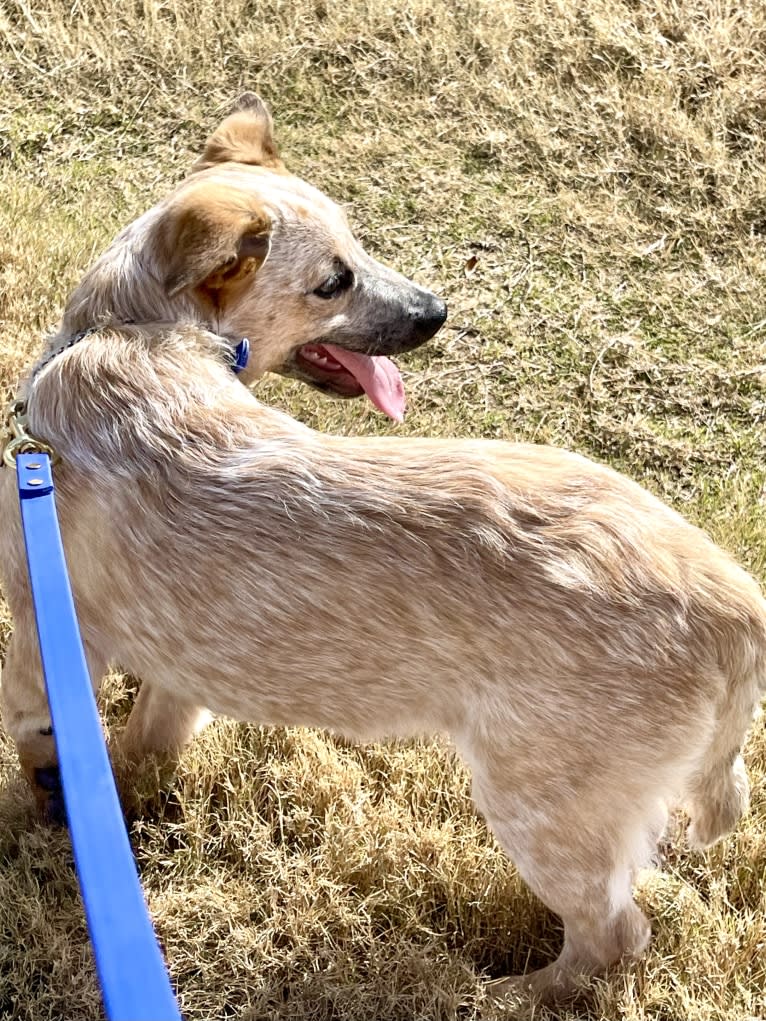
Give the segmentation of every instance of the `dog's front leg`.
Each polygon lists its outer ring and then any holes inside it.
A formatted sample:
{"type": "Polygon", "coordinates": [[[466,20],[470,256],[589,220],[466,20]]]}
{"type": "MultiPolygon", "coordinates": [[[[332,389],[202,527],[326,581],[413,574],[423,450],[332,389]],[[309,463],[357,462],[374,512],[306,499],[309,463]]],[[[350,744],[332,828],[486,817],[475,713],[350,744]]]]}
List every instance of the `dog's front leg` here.
{"type": "Polygon", "coordinates": [[[139,693],[125,729],[118,743],[117,757],[121,776],[121,788],[124,800],[142,799],[157,791],[147,791],[147,778],[151,779],[154,786],[160,785],[175,769],[183,749],[192,737],[210,721],[211,715],[207,710],[151,682],[143,681],[139,693]]]}
{"type": "MultiPolygon", "coordinates": [[[[7,651],[0,690],[0,705],[5,728],[15,742],[22,768],[34,793],[37,805],[44,818],[53,822],[64,823],[65,815],[52,725],[44,684],[34,617],[30,599],[26,596],[12,601],[15,628],[7,651]]],[[[107,665],[86,645],[86,654],[94,687],[99,686],[107,665]]]]}

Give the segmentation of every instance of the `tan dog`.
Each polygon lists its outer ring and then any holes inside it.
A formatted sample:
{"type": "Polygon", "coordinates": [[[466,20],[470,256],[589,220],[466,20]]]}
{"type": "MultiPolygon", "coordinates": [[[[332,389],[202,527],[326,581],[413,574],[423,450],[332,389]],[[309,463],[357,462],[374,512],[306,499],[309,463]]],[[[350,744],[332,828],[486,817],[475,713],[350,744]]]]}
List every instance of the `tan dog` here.
{"type": "MultiPolygon", "coordinates": [[[[229,370],[231,339],[252,337],[256,371],[280,365],[315,378],[294,353],[314,338],[366,331],[365,315],[348,312],[364,261],[334,207],[280,170],[215,162],[242,157],[275,160],[264,118],[239,115],[207,146],[203,170],[126,232],[82,283],[68,309],[54,349],[105,317],[142,324],[95,330],[46,363],[27,387],[30,429],[59,451],[57,504],[94,684],[112,662],[144,679],[123,740],[128,759],[177,755],[207,710],[246,720],[325,727],[359,738],[446,730],[472,768],[475,802],[533,890],[565,921],[565,944],[558,961],[522,981],[539,996],[556,997],[575,989],[577,973],[592,974],[646,946],[650,925],[631,897],[635,870],[650,860],[670,806],[684,803],[691,816],[690,841],[704,847],[731,829],[746,806],[748,788],[739,751],[766,678],[766,607],[756,583],[700,532],[635,484],[607,468],[558,449],[496,442],[327,437],[261,405],[229,370]],[[326,238],[355,281],[330,299],[309,293],[336,273],[332,257],[312,275],[317,223],[329,221],[342,233],[326,238]],[[294,238],[304,221],[309,240],[294,238]]],[[[56,763],[24,567],[13,471],[0,470],[0,565],[16,625],[3,677],[3,713],[25,770],[44,803],[56,763]]]]}

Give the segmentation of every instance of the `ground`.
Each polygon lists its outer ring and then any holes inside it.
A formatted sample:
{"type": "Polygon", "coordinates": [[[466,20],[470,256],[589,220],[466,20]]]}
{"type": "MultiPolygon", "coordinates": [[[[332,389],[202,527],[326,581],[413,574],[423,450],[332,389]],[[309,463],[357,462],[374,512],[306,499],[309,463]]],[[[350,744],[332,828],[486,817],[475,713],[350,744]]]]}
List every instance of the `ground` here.
{"type": "MultiPolygon", "coordinates": [[[[369,250],[447,297],[451,318],[432,344],[402,360],[411,405],[402,434],[476,435],[553,442],[610,462],[702,525],[762,580],[766,577],[764,426],[766,403],[766,17],[762,5],[728,0],[587,0],[293,0],[137,0],[127,3],[6,0],[0,12],[0,396],[9,395],[82,271],[118,230],[179,180],[232,98],[254,88],[270,102],[289,167],[342,200],[369,250]]],[[[517,1008],[491,1005],[483,981],[551,959],[561,940],[558,922],[528,893],[470,805],[468,775],[441,741],[352,747],[315,732],[267,730],[219,721],[189,750],[171,794],[153,804],[130,833],[156,924],[187,1021],[229,1018],[395,1021],[515,1017],[517,1008]]],[[[765,1018],[766,741],[758,721],[746,750],[754,803],[739,831],[706,855],[686,850],[680,828],[663,847],[662,870],[644,877],[637,896],[652,919],[654,939],[644,960],[597,983],[588,1005],[534,1018],[647,1021],[765,1018]]],[[[0,1018],[23,1021],[99,1017],[99,998],[65,835],[34,824],[13,750],[0,734],[0,1018]]],[[[318,428],[352,434],[394,429],[369,404],[332,402],[297,385],[268,380],[260,393],[318,428]]],[[[123,723],[135,682],[113,676],[103,704],[112,733],[123,723]]],[[[0,655],[12,626],[0,599],[0,655]]]]}

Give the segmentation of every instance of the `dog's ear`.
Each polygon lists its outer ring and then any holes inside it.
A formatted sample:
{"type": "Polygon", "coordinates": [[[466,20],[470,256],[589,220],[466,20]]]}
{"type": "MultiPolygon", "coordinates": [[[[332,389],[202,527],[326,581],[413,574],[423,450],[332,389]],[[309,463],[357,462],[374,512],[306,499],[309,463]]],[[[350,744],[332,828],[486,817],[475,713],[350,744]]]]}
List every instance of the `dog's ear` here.
{"type": "Polygon", "coordinates": [[[201,195],[196,188],[178,207],[169,211],[161,225],[161,250],[164,254],[164,282],[169,296],[173,297],[183,290],[192,288],[217,302],[224,296],[224,292],[256,272],[267,258],[270,247],[271,222],[267,214],[259,208],[236,204],[229,198],[216,201],[207,187],[201,195]]]}
{"type": "Polygon", "coordinates": [[[207,142],[202,155],[192,168],[192,172],[199,172],[226,161],[265,167],[278,173],[287,173],[274,140],[272,118],[266,105],[255,93],[245,93],[236,103],[233,111],[219,126],[207,142]]]}

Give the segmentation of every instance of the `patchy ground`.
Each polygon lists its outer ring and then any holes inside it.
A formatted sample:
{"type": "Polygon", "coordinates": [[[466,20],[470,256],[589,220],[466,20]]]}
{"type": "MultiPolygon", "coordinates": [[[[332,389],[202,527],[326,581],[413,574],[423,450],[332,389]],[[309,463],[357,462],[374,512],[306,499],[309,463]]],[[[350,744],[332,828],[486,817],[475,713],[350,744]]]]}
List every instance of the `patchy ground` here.
{"type": "MultiPolygon", "coordinates": [[[[66,293],[115,232],[180,178],[228,102],[249,87],[268,98],[288,165],[347,204],[367,247],[448,298],[451,320],[433,343],[405,360],[410,403],[404,434],[480,435],[554,442],[607,460],[673,503],[766,580],[764,510],[766,379],[766,14],[759,4],[617,0],[399,0],[330,4],[322,0],[148,0],[126,4],[7,0],[0,11],[0,385],[4,398],[56,320],[66,293]]],[[[307,731],[271,731],[219,722],[190,749],[174,789],[131,832],[143,879],[186,1019],[339,1019],[381,1021],[515,1016],[485,1000],[481,981],[551,959],[561,938],[558,924],[527,892],[471,808],[466,774],[441,743],[356,747],[307,731]]],[[[754,808],[739,832],[706,856],[688,852],[678,836],[666,845],[663,871],[646,877],[638,897],[653,919],[654,941],[645,961],[598,984],[591,1007],[557,1013],[560,1019],[729,1021],[766,1017],[766,788],[766,742],[758,722],[748,749],[754,808]]],[[[12,749],[0,736],[0,1018],[40,1021],[99,1016],[99,1000],[65,835],[34,826],[12,749]]],[[[268,380],[260,392],[321,429],[360,433],[393,428],[367,405],[331,402],[295,385],[268,380]]],[[[111,727],[122,724],[132,683],[116,676],[107,685],[105,704],[111,727]]],[[[0,601],[0,648],[11,625],[0,601]]]]}

